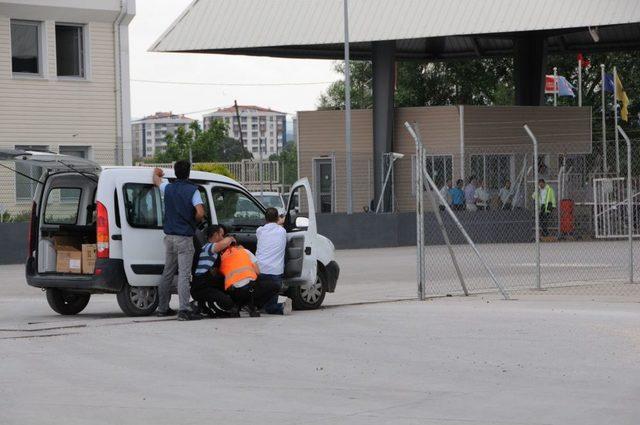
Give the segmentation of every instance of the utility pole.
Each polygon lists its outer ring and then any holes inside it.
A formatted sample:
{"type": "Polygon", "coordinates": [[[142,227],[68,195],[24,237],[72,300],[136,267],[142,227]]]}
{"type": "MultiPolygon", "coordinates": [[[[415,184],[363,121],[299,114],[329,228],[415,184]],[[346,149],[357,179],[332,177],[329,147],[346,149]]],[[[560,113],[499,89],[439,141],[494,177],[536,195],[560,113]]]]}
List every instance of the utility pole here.
{"type": "Polygon", "coordinates": [[[349,32],[348,13],[348,0],[344,0],[344,46],[345,68],[345,133],[346,155],[346,174],[347,196],[347,214],[353,214],[352,184],[352,157],[351,134],[351,100],[350,91],[351,87],[350,74],[349,32]]]}
{"type": "Polygon", "coordinates": [[[240,134],[240,140],[239,138],[242,147],[244,150],[244,142],[242,132],[240,115],[239,110],[239,108],[236,100],[234,100],[234,105],[236,113],[236,117],[238,126],[239,136],[240,134]]]}

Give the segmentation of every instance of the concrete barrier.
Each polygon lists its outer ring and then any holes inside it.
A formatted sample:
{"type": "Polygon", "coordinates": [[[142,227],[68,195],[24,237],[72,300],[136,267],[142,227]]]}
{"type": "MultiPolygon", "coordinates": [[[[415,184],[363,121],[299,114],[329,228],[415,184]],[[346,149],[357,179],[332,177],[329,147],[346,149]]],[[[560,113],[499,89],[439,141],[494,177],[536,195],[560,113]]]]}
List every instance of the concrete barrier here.
{"type": "Polygon", "coordinates": [[[23,223],[0,223],[0,264],[17,264],[24,263],[27,256],[27,242],[29,227],[28,221],[23,223]]]}
{"type": "MultiPolygon", "coordinates": [[[[387,247],[410,246],[416,244],[416,222],[414,213],[382,214],[368,214],[362,213],[350,215],[341,213],[337,214],[317,214],[318,232],[330,239],[338,249],[378,248],[387,247]]],[[[531,242],[534,236],[533,229],[534,222],[532,213],[526,210],[504,211],[495,211],[457,212],[458,217],[475,243],[506,243],[531,242]]],[[[425,236],[427,245],[444,244],[434,213],[425,213],[425,236]]],[[[451,219],[443,212],[443,218],[451,240],[455,245],[466,242],[451,219]]]]}

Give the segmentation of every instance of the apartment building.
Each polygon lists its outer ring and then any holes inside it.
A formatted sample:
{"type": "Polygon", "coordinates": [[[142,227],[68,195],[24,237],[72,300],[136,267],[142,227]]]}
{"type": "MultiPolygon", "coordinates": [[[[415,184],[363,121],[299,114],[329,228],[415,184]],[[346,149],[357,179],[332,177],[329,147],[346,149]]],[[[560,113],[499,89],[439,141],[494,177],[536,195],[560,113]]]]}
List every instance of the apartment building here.
{"type": "Polygon", "coordinates": [[[153,157],[157,153],[163,152],[166,148],[166,134],[174,134],[181,127],[187,130],[194,120],[182,115],[176,115],[171,112],[158,112],[154,114],[132,122],[131,122],[133,154],[134,160],[153,157]]]}
{"type": "MultiPolygon", "coordinates": [[[[131,163],[128,45],[128,26],[135,14],[135,1],[93,0],[89,2],[74,0],[0,0],[0,140],[0,147],[50,151],[85,157],[104,165],[131,163]]],[[[33,181],[2,168],[0,172],[0,207],[13,214],[29,208],[35,185],[33,181]]],[[[35,178],[39,177],[40,169],[19,167],[18,171],[35,178]]]]}
{"type": "Polygon", "coordinates": [[[286,143],[286,114],[263,107],[248,105],[238,105],[238,109],[240,121],[239,125],[235,106],[219,109],[203,116],[203,125],[205,130],[209,128],[215,119],[224,122],[228,129],[228,136],[238,140],[242,139],[246,149],[253,154],[253,158],[267,158],[271,155],[279,152],[286,143]]]}

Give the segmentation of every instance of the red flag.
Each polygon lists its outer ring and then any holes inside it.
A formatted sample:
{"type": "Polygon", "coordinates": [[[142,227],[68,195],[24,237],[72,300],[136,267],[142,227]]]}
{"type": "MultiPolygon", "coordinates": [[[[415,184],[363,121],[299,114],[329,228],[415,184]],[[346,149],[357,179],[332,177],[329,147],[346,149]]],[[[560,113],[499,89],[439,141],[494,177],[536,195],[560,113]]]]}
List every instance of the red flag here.
{"type": "Polygon", "coordinates": [[[582,53],[579,53],[576,60],[581,61],[582,68],[586,68],[590,66],[590,61],[587,59],[583,57],[582,53]]]}

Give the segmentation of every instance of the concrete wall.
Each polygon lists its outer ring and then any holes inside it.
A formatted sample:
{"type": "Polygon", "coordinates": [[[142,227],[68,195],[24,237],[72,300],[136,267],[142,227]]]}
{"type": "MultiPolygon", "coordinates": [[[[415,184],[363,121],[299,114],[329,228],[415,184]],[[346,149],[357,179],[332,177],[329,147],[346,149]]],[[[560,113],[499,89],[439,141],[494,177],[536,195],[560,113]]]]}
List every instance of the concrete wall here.
{"type": "MultiPolygon", "coordinates": [[[[356,214],[350,215],[339,213],[337,214],[317,214],[318,231],[331,240],[338,249],[381,248],[416,245],[416,226],[415,213],[385,214],[356,214]]],[[[533,214],[525,210],[497,211],[458,212],[457,216],[467,232],[476,243],[511,243],[532,242],[534,237],[534,221],[533,214]]],[[[427,245],[437,245],[445,243],[433,213],[426,213],[425,218],[425,236],[427,245]]],[[[465,240],[451,219],[443,213],[444,222],[453,244],[463,244],[465,240]]]]}
{"type": "Polygon", "coordinates": [[[27,245],[27,241],[29,229],[29,223],[0,223],[0,235],[2,235],[2,243],[0,243],[0,265],[5,264],[17,264],[24,263],[27,257],[27,253],[28,249],[27,245]]]}

